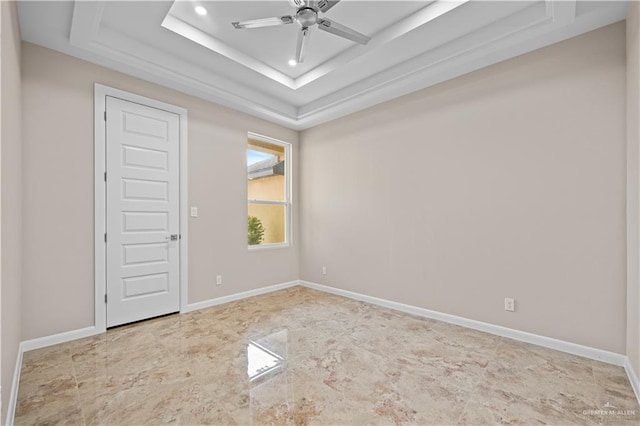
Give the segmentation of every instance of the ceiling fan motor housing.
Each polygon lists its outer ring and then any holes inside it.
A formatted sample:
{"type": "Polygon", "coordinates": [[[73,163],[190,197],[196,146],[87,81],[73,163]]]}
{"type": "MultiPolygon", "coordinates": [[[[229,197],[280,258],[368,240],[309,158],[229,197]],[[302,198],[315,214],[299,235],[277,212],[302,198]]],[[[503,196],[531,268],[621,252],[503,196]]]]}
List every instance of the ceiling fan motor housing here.
{"type": "Polygon", "coordinates": [[[306,7],[298,10],[296,14],[295,19],[298,23],[300,25],[304,28],[306,28],[316,24],[317,22],[317,12],[311,8],[306,7]]]}

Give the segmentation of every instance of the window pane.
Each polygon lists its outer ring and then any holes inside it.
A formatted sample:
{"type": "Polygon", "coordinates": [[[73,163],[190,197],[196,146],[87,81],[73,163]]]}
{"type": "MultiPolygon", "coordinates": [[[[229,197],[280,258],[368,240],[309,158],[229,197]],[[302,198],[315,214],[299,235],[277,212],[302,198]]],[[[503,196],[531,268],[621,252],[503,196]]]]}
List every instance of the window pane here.
{"type": "Polygon", "coordinates": [[[285,238],[286,232],[285,220],[286,214],[285,206],[281,205],[275,205],[251,204],[248,205],[248,244],[253,245],[282,243],[286,242],[285,238]]]}
{"type": "Polygon", "coordinates": [[[249,140],[247,156],[248,199],[253,200],[276,201],[286,201],[285,156],[285,151],[283,146],[257,141],[249,140]]]}
{"type": "Polygon", "coordinates": [[[262,178],[248,181],[248,199],[251,200],[274,201],[285,201],[285,177],[274,175],[262,178]]]}

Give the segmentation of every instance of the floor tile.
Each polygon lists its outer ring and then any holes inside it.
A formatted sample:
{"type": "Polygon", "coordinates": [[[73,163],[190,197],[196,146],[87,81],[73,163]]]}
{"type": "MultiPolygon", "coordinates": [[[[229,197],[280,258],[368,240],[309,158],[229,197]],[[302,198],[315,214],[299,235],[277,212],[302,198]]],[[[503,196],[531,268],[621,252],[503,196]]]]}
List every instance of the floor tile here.
{"type": "Polygon", "coordinates": [[[124,425],[153,424],[378,425],[404,424],[640,424],[640,409],[623,369],[552,350],[300,287],[296,287],[182,315],[172,315],[112,329],[100,335],[24,354],[15,425],[48,424],[124,425]]]}

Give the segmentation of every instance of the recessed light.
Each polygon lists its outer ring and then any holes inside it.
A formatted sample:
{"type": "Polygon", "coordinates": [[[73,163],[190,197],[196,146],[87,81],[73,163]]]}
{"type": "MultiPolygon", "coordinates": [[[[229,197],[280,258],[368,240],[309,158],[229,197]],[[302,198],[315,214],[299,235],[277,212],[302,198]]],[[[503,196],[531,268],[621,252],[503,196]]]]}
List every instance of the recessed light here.
{"type": "Polygon", "coordinates": [[[207,14],[207,9],[201,6],[197,6],[196,8],[195,6],[195,12],[200,15],[203,16],[207,14]]]}
{"type": "Polygon", "coordinates": [[[293,59],[290,59],[288,62],[289,66],[293,66],[292,67],[297,65],[297,61],[293,59]]]}

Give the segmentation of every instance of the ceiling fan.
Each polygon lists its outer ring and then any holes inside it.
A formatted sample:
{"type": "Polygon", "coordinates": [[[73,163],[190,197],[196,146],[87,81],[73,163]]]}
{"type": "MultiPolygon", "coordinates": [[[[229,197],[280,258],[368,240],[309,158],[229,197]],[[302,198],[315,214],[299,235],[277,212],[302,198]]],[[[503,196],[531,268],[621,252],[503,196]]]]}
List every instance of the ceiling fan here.
{"type": "Polygon", "coordinates": [[[239,22],[231,22],[236,29],[244,29],[284,25],[296,22],[300,25],[301,29],[298,34],[296,54],[296,63],[303,63],[305,52],[309,42],[311,27],[317,24],[318,28],[323,31],[345,38],[360,44],[366,44],[371,38],[334,21],[317,16],[319,12],[325,13],[337,4],[341,0],[288,0],[296,10],[296,14],[269,18],[251,20],[239,22]]]}

